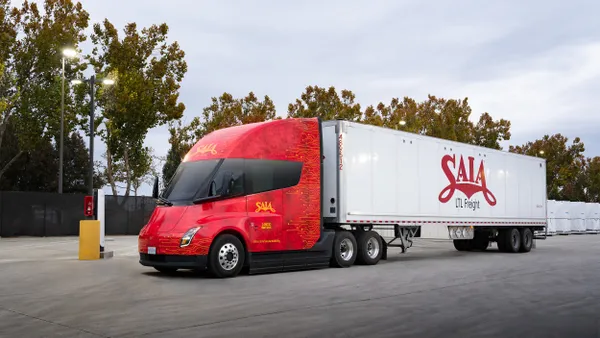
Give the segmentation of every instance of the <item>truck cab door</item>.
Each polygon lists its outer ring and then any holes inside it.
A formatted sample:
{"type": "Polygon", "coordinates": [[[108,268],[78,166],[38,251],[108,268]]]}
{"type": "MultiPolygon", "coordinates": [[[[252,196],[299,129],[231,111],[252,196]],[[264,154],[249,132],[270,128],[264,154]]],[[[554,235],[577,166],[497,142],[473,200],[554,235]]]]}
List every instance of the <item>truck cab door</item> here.
{"type": "Polygon", "coordinates": [[[248,226],[250,242],[249,246],[250,252],[256,252],[279,251],[284,250],[283,231],[283,213],[282,192],[281,190],[267,192],[249,196],[247,200],[248,216],[248,226]]]}

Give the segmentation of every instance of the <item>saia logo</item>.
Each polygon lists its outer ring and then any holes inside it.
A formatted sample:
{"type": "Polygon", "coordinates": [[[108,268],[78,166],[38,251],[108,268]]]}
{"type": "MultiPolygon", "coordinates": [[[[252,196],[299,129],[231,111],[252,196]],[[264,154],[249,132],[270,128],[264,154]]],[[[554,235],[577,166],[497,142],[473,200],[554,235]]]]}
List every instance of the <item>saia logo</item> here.
{"type": "Polygon", "coordinates": [[[497,201],[494,195],[487,187],[483,160],[480,161],[476,177],[475,174],[474,157],[468,157],[468,172],[462,154],[458,163],[458,171],[455,176],[452,169],[456,169],[457,165],[456,160],[456,155],[445,155],[441,161],[442,170],[450,183],[439,193],[439,202],[446,203],[451,199],[456,190],[463,192],[469,199],[478,192],[482,192],[484,197],[490,206],[496,205],[497,201]]]}
{"type": "Polygon", "coordinates": [[[204,144],[206,145],[202,145],[197,148],[196,153],[204,154],[206,153],[210,153],[214,155],[217,154],[216,145],[217,144],[204,144]]]}
{"type": "Polygon", "coordinates": [[[256,202],[256,208],[255,212],[265,212],[269,211],[274,213],[275,212],[276,212],[274,208],[272,206],[271,202],[256,202]]]}

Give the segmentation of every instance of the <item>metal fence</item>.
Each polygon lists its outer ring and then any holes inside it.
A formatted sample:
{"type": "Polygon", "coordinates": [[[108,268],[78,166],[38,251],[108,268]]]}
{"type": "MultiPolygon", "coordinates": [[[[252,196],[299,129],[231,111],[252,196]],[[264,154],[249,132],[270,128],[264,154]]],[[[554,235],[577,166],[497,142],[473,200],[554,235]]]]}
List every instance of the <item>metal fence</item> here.
{"type": "MultiPolygon", "coordinates": [[[[79,234],[79,221],[85,219],[83,212],[84,194],[67,194],[28,192],[0,192],[0,237],[29,236],[74,236],[79,234]]],[[[156,205],[153,199],[149,197],[130,197],[107,195],[105,199],[105,211],[106,235],[137,235],[141,229],[147,222],[156,205]]]]}

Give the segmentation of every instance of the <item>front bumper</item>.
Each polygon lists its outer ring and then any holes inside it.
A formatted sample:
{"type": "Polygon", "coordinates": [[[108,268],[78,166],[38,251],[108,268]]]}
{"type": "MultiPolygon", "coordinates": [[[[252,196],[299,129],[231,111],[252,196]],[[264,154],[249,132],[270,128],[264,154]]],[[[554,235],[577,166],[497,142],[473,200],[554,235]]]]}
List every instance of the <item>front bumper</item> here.
{"type": "Polygon", "coordinates": [[[201,255],[152,255],[141,253],[139,263],[144,266],[157,267],[165,267],[179,269],[191,269],[204,270],[207,266],[207,256],[201,255]]]}

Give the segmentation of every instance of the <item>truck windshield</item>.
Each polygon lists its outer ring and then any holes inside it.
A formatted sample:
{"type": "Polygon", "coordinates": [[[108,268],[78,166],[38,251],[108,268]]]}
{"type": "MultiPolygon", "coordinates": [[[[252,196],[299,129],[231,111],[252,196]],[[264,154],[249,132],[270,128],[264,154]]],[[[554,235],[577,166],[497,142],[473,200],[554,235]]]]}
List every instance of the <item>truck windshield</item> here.
{"type": "Polygon", "coordinates": [[[217,168],[222,160],[216,159],[214,160],[208,160],[188,162],[182,163],[178,168],[176,172],[162,196],[172,202],[189,202],[195,199],[206,197],[209,192],[210,184],[217,168]]]}
{"type": "Polygon", "coordinates": [[[258,193],[290,187],[299,183],[303,164],[299,162],[274,160],[230,158],[226,159],[206,160],[182,163],[178,168],[170,183],[161,197],[175,204],[200,203],[204,200],[219,199],[258,193]]]}

